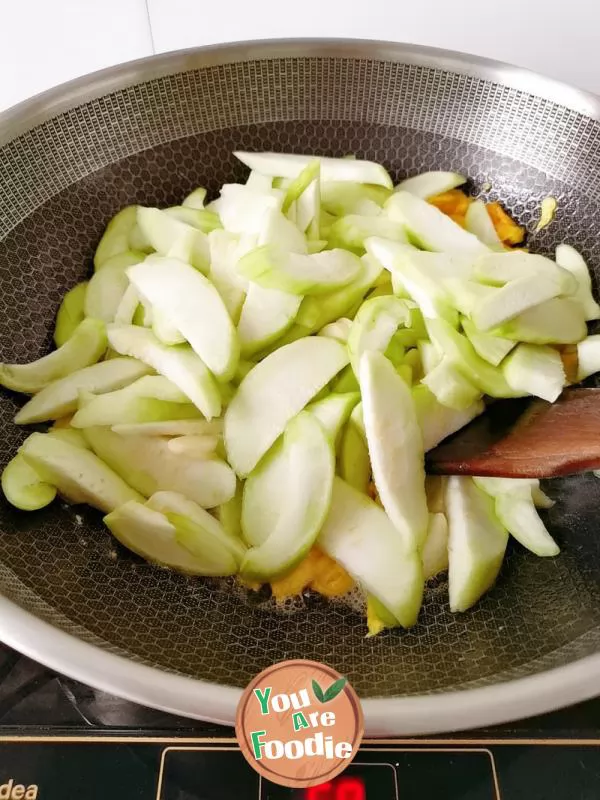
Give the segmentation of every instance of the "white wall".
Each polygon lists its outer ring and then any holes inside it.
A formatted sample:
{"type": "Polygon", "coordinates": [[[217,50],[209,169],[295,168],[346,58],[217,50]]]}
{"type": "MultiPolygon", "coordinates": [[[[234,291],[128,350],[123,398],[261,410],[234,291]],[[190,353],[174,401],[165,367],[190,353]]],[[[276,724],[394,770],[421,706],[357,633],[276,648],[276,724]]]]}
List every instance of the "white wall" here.
{"type": "Polygon", "coordinates": [[[525,66],[600,94],[600,59],[597,52],[600,5],[590,0],[569,0],[568,4],[539,0],[370,0],[358,4],[353,12],[349,0],[302,0],[296,4],[275,0],[70,0],[0,0],[0,110],[64,80],[113,64],[158,52],[216,42],[261,38],[330,36],[373,38],[413,42],[476,53],[525,66]]]}

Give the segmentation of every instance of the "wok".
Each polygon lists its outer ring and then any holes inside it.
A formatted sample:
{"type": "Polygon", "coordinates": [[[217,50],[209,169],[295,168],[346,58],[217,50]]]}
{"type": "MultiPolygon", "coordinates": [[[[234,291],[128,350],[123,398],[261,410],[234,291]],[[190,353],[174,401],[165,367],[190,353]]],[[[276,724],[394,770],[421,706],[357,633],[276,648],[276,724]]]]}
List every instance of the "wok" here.
{"type": "MultiPolygon", "coordinates": [[[[233,149],[355,154],[384,163],[394,178],[438,167],[467,173],[475,188],[500,201],[530,232],[529,247],[548,254],[560,240],[578,245],[598,276],[600,256],[600,99],[531,73],[471,56],[399,44],[313,40],[243,43],[168,54],[102,71],[41,95],[0,116],[0,354],[3,361],[28,361],[48,351],[60,297],[90,271],[92,254],[109,217],[126,204],[173,205],[199,184],[216,193],[221,183],[244,180],[244,169],[232,156],[233,149]],[[554,224],[533,234],[542,199],[550,194],[559,201],[554,224]]],[[[364,618],[346,607],[309,597],[278,613],[266,602],[254,602],[231,584],[192,579],[149,565],[119,548],[94,511],[57,504],[34,514],[22,514],[0,501],[0,637],[11,646],[64,673],[101,689],[179,714],[232,724],[241,688],[259,671],[280,659],[311,658],[330,664],[350,679],[363,701],[368,734],[437,732],[486,725],[537,713],[589,697],[600,689],[600,480],[586,475],[551,481],[546,490],[558,501],[545,520],[564,552],[557,559],[539,559],[514,546],[494,589],[468,614],[450,614],[444,578],[429,587],[418,627],[365,639],[364,618]]],[[[11,422],[20,400],[5,392],[0,398],[0,431],[3,467],[27,434],[11,422]]]]}

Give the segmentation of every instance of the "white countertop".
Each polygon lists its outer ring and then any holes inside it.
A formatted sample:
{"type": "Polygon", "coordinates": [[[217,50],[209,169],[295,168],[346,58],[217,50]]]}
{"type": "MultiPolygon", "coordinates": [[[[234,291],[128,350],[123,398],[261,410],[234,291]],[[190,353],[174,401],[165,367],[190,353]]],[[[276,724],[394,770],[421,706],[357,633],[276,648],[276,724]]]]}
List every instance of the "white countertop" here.
{"type": "Polygon", "coordinates": [[[548,0],[500,0],[491,3],[480,0],[418,0],[370,0],[352,9],[348,0],[302,0],[298,5],[272,0],[211,0],[19,0],[4,0],[0,25],[0,109],[71,78],[124,61],[160,52],[218,42],[277,37],[352,37],[405,41],[474,53],[521,65],[600,94],[600,59],[597,52],[600,7],[590,0],[571,0],[567,3],[552,3],[548,0]]]}

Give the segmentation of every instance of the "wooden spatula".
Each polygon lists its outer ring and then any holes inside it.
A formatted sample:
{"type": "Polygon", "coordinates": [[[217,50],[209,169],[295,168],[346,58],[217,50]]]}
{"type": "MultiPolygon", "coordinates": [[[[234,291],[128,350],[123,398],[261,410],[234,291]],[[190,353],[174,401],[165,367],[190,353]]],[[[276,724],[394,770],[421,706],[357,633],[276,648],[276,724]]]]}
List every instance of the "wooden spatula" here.
{"type": "Polygon", "coordinates": [[[538,399],[503,400],[491,404],[484,414],[427,454],[426,465],[427,471],[435,474],[546,478],[557,477],[600,468],[600,389],[567,389],[553,405],[538,399]]]}

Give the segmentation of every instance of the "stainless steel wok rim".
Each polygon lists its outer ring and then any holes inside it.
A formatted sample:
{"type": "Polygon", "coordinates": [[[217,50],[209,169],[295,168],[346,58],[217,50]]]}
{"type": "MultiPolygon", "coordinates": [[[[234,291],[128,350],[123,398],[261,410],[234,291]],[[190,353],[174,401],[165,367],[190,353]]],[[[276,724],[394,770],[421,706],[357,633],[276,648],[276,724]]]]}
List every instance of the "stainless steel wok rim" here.
{"type": "MultiPolygon", "coordinates": [[[[162,671],[106,651],[53,627],[0,595],[0,637],[6,644],[27,656],[71,678],[139,704],[177,715],[232,726],[242,690],[162,671]]],[[[600,654],[581,659],[571,664],[536,675],[477,689],[407,697],[362,699],[366,734],[370,736],[400,736],[442,733],[498,724],[554,710],[588,699],[599,692],[600,654]]]]}
{"type": "MultiPolygon", "coordinates": [[[[89,101],[136,84],[181,72],[241,61],[300,57],[364,59],[412,64],[462,74],[496,83],[543,98],[600,122],[600,97],[537,74],[493,60],[434,48],[370,40],[295,39],[244,42],[184,50],[137,60],[84,76],[25,101],[0,114],[0,146],[49,119],[89,101]]],[[[11,647],[57,671],[96,688],[166,712],[228,725],[233,724],[241,690],[163,671],[126,658],[79,639],[50,625],[0,594],[0,638],[11,647]]],[[[535,675],[480,688],[438,694],[362,700],[367,735],[411,735],[447,732],[500,723],[556,709],[590,698],[600,691],[600,653],[535,675]]]]}
{"type": "Polygon", "coordinates": [[[403,43],[357,39],[305,38],[244,41],[179,50],[135,60],[94,72],[39,94],[0,113],[0,146],[33,127],[86,102],[139,83],[187,71],[243,61],[301,57],[363,59],[411,64],[466,75],[506,86],[547,100],[591,118],[600,121],[600,97],[530,70],[491,59],[444,49],[403,43]]]}

